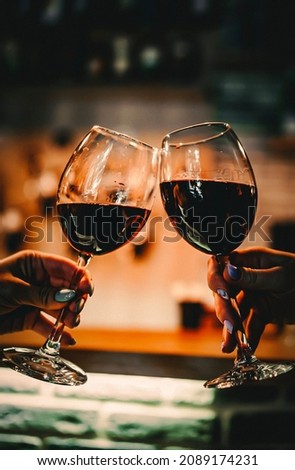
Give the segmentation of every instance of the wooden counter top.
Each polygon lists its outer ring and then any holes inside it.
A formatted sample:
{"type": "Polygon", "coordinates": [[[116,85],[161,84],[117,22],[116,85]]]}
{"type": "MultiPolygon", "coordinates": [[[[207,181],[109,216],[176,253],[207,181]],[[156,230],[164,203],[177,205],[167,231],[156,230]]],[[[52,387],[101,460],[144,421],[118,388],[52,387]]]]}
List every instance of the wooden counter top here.
{"type": "MultiPolygon", "coordinates": [[[[215,328],[205,326],[197,330],[185,330],[181,329],[167,332],[160,331],[123,330],[90,328],[88,329],[80,327],[72,331],[77,343],[71,350],[77,350],[134,353],[175,355],[184,356],[195,356],[217,358],[227,358],[234,357],[234,354],[226,355],[220,352],[221,337],[222,329],[217,327],[215,328]]],[[[269,327],[265,332],[263,337],[256,352],[258,357],[269,359],[282,359],[295,360],[295,330],[292,335],[286,331],[279,334],[274,333],[273,328],[269,327]]],[[[35,333],[27,331],[18,333],[4,335],[0,336],[0,347],[15,346],[42,346],[42,338],[35,333]]]]}

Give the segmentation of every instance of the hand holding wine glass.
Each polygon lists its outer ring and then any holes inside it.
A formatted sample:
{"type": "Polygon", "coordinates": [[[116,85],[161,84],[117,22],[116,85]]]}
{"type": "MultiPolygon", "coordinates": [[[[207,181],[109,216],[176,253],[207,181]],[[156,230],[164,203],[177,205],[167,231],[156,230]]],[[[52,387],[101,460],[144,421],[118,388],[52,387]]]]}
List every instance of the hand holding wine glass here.
{"type": "MultiPolygon", "coordinates": [[[[240,246],[248,234],[254,221],[257,204],[257,188],[253,170],[244,148],[229,124],[220,122],[207,122],[175,130],[164,137],[162,144],[160,187],[163,204],[172,224],[179,234],[194,248],[214,256],[221,272],[231,252],[240,246]]],[[[236,314],[238,327],[233,332],[237,345],[237,356],[233,369],[217,378],[206,382],[205,387],[227,388],[276,376],[292,369],[293,364],[271,364],[260,361],[254,356],[245,333],[238,303],[234,295],[230,296],[224,289],[223,296],[225,301],[230,303],[236,314]]]]}
{"type": "MultiPolygon", "coordinates": [[[[227,292],[235,291],[236,295],[244,321],[248,339],[254,352],[267,323],[275,323],[279,325],[295,323],[295,313],[294,309],[295,297],[295,254],[260,246],[235,250],[230,256],[230,262],[222,272],[214,256],[209,258],[207,273],[208,285],[214,294],[216,315],[222,323],[226,322],[235,329],[236,316],[230,303],[219,294],[220,290],[227,292]]],[[[236,345],[235,337],[224,327],[222,347],[222,351],[229,353],[233,351],[236,345]]]]}
{"type": "MultiPolygon", "coordinates": [[[[59,183],[57,195],[57,210],[62,229],[69,243],[78,253],[77,268],[67,288],[77,291],[76,302],[82,293],[77,290],[80,283],[81,267],[86,267],[94,255],[99,256],[113,252],[133,239],[145,225],[150,214],[154,200],[158,170],[158,149],[126,135],[104,127],[94,126],[87,134],[73,153],[63,172],[59,183]]],[[[60,347],[64,324],[64,309],[60,314],[52,331],[44,345],[36,351],[31,349],[10,347],[4,350],[5,362],[13,369],[26,375],[48,382],[65,385],[77,385],[85,383],[87,376],[83,370],[60,356],[60,347]]]]}
{"type": "MultiPolygon", "coordinates": [[[[61,309],[64,308],[64,323],[70,329],[75,327],[79,321],[80,313],[87,298],[93,294],[94,287],[90,273],[87,269],[81,268],[80,281],[78,285],[80,296],[79,300],[75,301],[76,291],[67,288],[77,268],[76,263],[67,257],[49,253],[26,249],[19,251],[0,260],[0,334],[11,333],[26,330],[32,330],[46,338],[52,329],[52,321],[57,318],[61,309]]],[[[75,344],[74,339],[69,329],[63,331],[62,342],[63,346],[75,344]]]]}

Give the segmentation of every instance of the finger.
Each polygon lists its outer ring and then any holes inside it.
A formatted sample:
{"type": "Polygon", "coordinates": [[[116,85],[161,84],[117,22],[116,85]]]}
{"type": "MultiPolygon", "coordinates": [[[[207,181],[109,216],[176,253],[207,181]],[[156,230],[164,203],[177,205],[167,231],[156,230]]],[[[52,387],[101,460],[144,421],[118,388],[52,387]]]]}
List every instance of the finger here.
{"type": "MultiPolygon", "coordinates": [[[[6,314],[1,316],[0,329],[0,334],[4,334],[17,332],[27,330],[31,330],[41,335],[46,339],[50,334],[54,325],[46,316],[42,314],[39,309],[34,308],[27,306],[22,306],[12,312],[6,314]]],[[[72,335],[68,332],[64,330],[61,341],[61,344],[65,346],[74,345],[75,341],[72,335]]]]}
{"type": "Polygon", "coordinates": [[[50,310],[48,310],[42,309],[43,312],[51,317],[56,320],[59,318],[60,322],[62,322],[66,327],[70,328],[74,328],[80,323],[77,323],[77,319],[79,315],[80,314],[75,314],[74,312],[66,311],[66,309],[62,309],[62,311],[50,310]]]}
{"type": "Polygon", "coordinates": [[[222,340],[221,347],[221,351],[224,353],[230,353],[234,351],[236,347],[237,344],[236,339],[234,332],[232,333],[229,332],[227,327],[226,324],[223,328],[222,340]]]}
{"type": "MultiPolygon", "coordinates": [[[[40,310],[38,315],[35,315],[34,322],[35,323],[31,324],[29,328],[25,328],[25,329],[29,329],[34,331],[39,334],[45,338],[48,338],[53,329],[54,325],[40,310]]],[[[62,334],[61,341],[61,345],[66,346],[68,346],[76,344],[76,342],[70,332],[64,330],[62,334]]],[[[27,325],[27,318],[26,320],[26,327],[27,325]]]]}
{"type": "Polygon", "coordinates": [[[215,306],[216,315],[220,322],[224,325],[223,328],[221,348],[222,352],[229,353],[233,351],[236,346],[236,342],[235,331],[241,328],[241,322],[239,318],[235,309],[230,300],[226,300],[221,298],[218,294],[214,294],[215,306]]]}
{"type": "Polygon", "coordinates": [[[84,294],[83,296],[79,296],[75,301],[75,302],[70,303],[65,309],[70,315],[74,315],[76,316],[81,313],[84,307],[87,300],[88,296],[84,294]]]}
{"type": "Polygon", "coordinates": [[[1,314],[0,321],[0,334],[11,333],[21,331],[25,328],[25,320],[27,315],[33,317],[38,314],[38,310],[29,306],[22,306],[8,313],[1,314]]]}
{"type": "Polygon", "coordinates": [[[222,298],[227,299],[235,297],[238,293],[239,289],[229,284],[223,275],[223,270],[225,269],[222,264],[218,262],[214,257],[210,257],[208,262],[207,277],[207,283],[210,289],[214,292],[218,293],[222,298]]]}
{"type": "Polygon", "coordinates": [[[229,288],[228,284],[223,277],[220,264],[217,261],[215,257],[210,257],[208,261],[207,268],[207,283],[210,289],[224,299],[229,299],[230,295],[228,292],[229,288]]]}
{"type": "Polygon", "coordinates": [[[225,280],[229,283],[233,283],[243,289],[262,290],[278,292],[288,290],[293,284],[292,276],[288,276],[286,270],[281,265],[266,269],[256,269],[245,267],[244,268],[230,264],[225,267],[224,276],[225,280]]]}
{"type": "Polygon", "coordinates": [[[255,301],[253,297],[249,291],[245,292],[246,291],[240,291],[236,298],[237,306],[237,307],[239,311],[239,316],[242,322],[246,320],[255,301]]]}
{"type": "Polygon", "coordinates": [[[210,289],[215,292],[219,286],[224,288],[226,291],[226,283],[223,278],[222,274],[220,271],[220,266],[215,257],[211,256],[208,260],[207,267],[207,282],[210,289]]]}
{"type": "MultiPolygon", "coordinates": [[[[49,320],[42,312],[38,311],[31,318],[26,316],[25,322],[24,329],[29,329],[34,331],[39,334],[45,338],[48,338],[55,324],[49,320]]],[[[61,337],[61,345],[68,346],[76,344],[76,342],[70,332],[64,330],[61,337]]]]}
{"type": "MultiPolygon", "coordinates": [[[[256,248],[250,248],[252,247],[239,251],[235,251],[230,254],[229,259],[232,264],[239,266],[246,266],[251,268],[264,269],[272,268],[273,267],[288,264],[290,261],[290,255],[292,258],[292,254],[281,251],[268,248],[264,247],[256,248]]],[[[295,259],[295,253],[294,255],[294,261],[295,259]]]]}
{"type": "Polygon", "coordinates": [[[50,255],[50,257],[42,258],[42,262],[45,269],[49,277],[50,283],[53,286],[58,287],[62,285],[75,289],[87,294],[92,295],[94,290],[92,278],[89,271],[82,267],[78,267],[77,264],[72,261],[62,257],[54,256],[50,255]]]}
{"type": "Polygon", "coordinates": [[[252,309],[252,311],[247,322],[246,329],[246,334],[250,345],[253,352],[255,352],[265,328],[266,324],[264,320],[262,315],[259,314],[259,311],[252,309]]]}
{"type": "Polygon", "coordinates": [[[82,297],[79,297],[76,301],[66,306],[61,310],[45,310],[44,308],[44,312],[56,319],[60,316],[62,311],[62,318],[60,319],[66,326],[70,328],[74,328],[78,326],[80,322],[80,314],[83,309],[87,299],[87,295],[82,297]]]}
{"type": "Polygon", "coordinates": [[[19,253],[15,263],[9,262],[13,265],[11,269],[14,275],[24,280],[37,285],[43,284],[46,282],[54,287],[69,287],[75,282],[75,288],[91,295],[93,294],[93,282],[89,271],[82,267],[78,267],[75,262],[67,258],[60,256],[47,253],[43,253],[29,250],[26,250],[19,253]]]}
{"type": "MultiPolygon", "coordinates": [[[[10,279],[8,286],[9,292],[6,292],[6,301],[10,302],[10,306],[25,305],[30,305],[45,310],[60,310],[65,307],[70,301],[81,296],[81,294],[71,289],[56,289],[49,286],[39,286],[31,285],[18,279],[10,279]]],[[[2,303],[3,305],[3,298],[2,303]]]]}
{"type": "Polygon", "coordinates": [[[232,317],[232,309],[231,305],[229,301],[221,297],[216,293],[212,294],[214,295],[215,312],[218,319],[223,325],[225,320],[228,320],[233,326],[234,320],[232,317]]]}

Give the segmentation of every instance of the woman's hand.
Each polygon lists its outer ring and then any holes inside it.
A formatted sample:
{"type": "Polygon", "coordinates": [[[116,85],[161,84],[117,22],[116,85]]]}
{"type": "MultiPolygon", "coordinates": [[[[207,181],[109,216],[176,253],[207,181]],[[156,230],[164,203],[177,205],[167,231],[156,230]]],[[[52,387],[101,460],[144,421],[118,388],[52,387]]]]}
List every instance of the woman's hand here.
{"type": "Polygon", "coordinates": [[[214,257],[210,258],[208,264],[208,285],[214,293],[216,316],[224,324],[222,350],[228,353],[233,351],[236,346],[236,340],[233,331],[240,328],[241,323],[235,309],[230,300],[233,296],[237,298],[243,322],[245,322],[245,328],[248,339],[254,352],[257,347],[261,336],[267,323],[295,324],[295,254],[261,247],[246,249],[233,252],[229,258],[229,263],[222,269],[214,257]]]}
{"type": "MultiPolygon", "coordinates": [[[[78,325],[80,320],[79,315],[89,295],[93,294],[93,285],[89,271],[84,268],[78,268],[74,261],[61,256],[29,250],[23,250],[0,261],[0,334],[24,330],[33,330],[45,337],[51,332],[53,324],[43,312],[48,314],[55,319],[59,316],[60,312],[64,309],[63,321],[67,327],[72,328],[78,325]],[[74,286],[73,279],[78,279],[74,286]]],[[[76,344],[70,333],[65,331],[62,338],[62,345],[76,344]]]]}

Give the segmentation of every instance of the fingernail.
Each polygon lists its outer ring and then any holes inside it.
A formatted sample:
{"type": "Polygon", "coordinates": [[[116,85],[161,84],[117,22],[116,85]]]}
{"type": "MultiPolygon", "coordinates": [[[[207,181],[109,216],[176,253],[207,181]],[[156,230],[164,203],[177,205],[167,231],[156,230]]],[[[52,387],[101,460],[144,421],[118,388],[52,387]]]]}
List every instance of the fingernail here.
{"type": "Polygon", "coordinates": [[[224,323],[224,325],[229,333],[232,334],[233,329],[233,325],[232,324],[229,320],[225,320],[224,323]]]}
{"type": "Polygon", "coordinates": [[[219,287],[216,291],[219,296],[226,300],[230,300],[228,299],[230,298],[228,294],[224,289],[220,288],[219,287]]]}
{"type": "Polygon", "coordinates": [[[227,266],[227,271],[229,275],[231,278],[232,279],[236,281],[240,280],[241,276],[241,270],[240,268],[233,265],[229,263],[227,266]]]}
{"type": "Polygon", "coordinates": [[[76,321],[75,319],[74,327],[77,327],[80,323],[80,319],[81,321],[80,316],[77,316],[76,321]]]}
{"type": "Polygon", "coordinates": [[[75,345],[76,344],[76,340],[73,338],[71,338],[69,342],[69,345],[75,345]]]}
{"type": "Polygon", "coordinates": [[[224,349],[224,344],[226,343],[222,342],[221,345],[221,349],[222,353],[224,349]]]}
{"type": "Polygon", "coordinates": [[[89,294],[91,298],[92,294],[93,296],[94,290],[94,284],[92,281],[91,283],[89,294]]]}
{"type": "Polygon", "coordinates": [[[85,303],[85,299],[84,298],[80,298],[79,301],[78,299],[75,305],[75,313],[78,314],[80,313],[83,308],[85,303]]]}
{"type": "Polygon", "coordinates": [[[76,293],[75,290],[68,289],[64,288],[56,292],[54,297],[57,302],[67,302],[71,300],[75,297],[76,293]]]}

